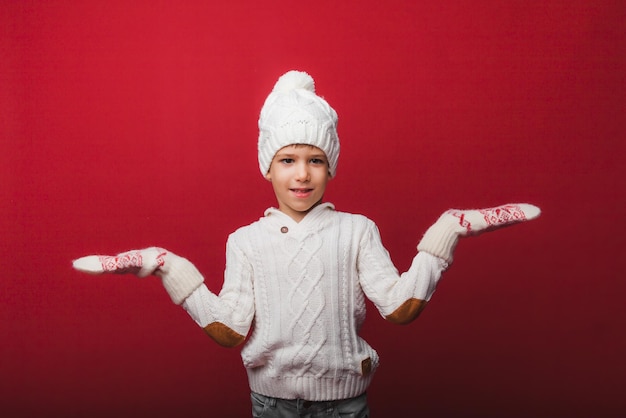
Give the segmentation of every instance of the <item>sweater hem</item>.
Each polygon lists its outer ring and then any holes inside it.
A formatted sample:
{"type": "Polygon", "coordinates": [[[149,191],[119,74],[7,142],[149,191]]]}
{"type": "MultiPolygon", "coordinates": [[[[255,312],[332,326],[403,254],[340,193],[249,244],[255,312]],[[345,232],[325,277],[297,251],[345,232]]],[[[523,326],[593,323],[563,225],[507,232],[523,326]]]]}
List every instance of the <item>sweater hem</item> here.
{"type": "Polygon", "coordinates": [[[246,369],[251,391],[267,396],[282,399],[301,399],[311,401],[326,401],[346,399],[358,396],[366,391],[372,379],[374,372],[365,377],[360,375],[350,375],[343,377],[287,376],[280,377],[268,376],[265,370],[246,369]]]}

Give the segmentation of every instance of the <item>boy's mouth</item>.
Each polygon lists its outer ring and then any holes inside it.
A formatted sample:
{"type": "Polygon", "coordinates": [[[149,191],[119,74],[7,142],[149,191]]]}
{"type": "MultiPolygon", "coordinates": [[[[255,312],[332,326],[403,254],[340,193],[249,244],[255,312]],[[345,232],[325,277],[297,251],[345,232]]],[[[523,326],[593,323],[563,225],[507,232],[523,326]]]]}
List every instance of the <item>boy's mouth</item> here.
{"type": "Polygon", "coordinates": [[[297,197],[307,197],[313,190],[314,189],[308,188],[291,188],[290,191],[297,197]]]}

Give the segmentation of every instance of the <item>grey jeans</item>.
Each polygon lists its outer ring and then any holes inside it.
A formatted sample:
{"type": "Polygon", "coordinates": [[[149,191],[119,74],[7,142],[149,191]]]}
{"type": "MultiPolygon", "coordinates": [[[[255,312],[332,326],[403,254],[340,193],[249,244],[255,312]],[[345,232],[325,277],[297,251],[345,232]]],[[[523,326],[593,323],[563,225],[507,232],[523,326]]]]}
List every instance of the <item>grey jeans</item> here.
{"type": "Polygon", "coordinates": [[[367,398],[365,393],[354,398],[332,401],[317,401],[315,402],[298,399],[291,400],[268,397],[257,393],[251,392],[252,408],[252,417],[255,418],[362,418],[369,418],[369,410],[367,404],[367,398]]]}

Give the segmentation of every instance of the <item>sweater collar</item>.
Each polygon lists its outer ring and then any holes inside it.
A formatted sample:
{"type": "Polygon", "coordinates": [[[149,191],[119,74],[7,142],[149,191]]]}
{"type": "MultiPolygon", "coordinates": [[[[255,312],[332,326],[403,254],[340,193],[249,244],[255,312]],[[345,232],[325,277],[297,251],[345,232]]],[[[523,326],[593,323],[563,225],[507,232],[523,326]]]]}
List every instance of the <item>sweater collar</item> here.
{"type": "Polygon", "coordinates": [[[310,225],[320,224],[324,217],[326,217],[330,211],[334,211],[335,207],[331,202],[325,202],[327,203],[322,203],[313,208],[299,223],[294,220],[289,216],[278,209],[274,207],[270,207],[264,212],[265,218],[273,223],[284,225],[294,228],[296,227],[301,228],[307,227],[310,225]]]}

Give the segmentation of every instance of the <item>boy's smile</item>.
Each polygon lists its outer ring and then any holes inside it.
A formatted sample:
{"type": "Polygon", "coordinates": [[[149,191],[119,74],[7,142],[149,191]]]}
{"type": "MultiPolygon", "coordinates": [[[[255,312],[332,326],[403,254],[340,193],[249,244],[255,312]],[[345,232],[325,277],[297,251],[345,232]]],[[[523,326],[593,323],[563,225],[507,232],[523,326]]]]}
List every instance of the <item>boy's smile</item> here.
{"type": "Polygon", "coordinates": [[[330,178],[328,167],[328,159],[322,150],[313,146],[296,144],[281,148],[276,154],[273,159],[266,177],[272,184],[280,210],[290,216],[297,222],[301,221],[311,209],[321,203],[327,183],[330,178]]]}
{"type": "Polygon", "coordinates": [[[294,189],[290,189],[295,195],[295,196],[299,198],[303,198],[308,197],[308,196],[312,191],[314,189],[306,188],[292,188],[294,189]]]}

